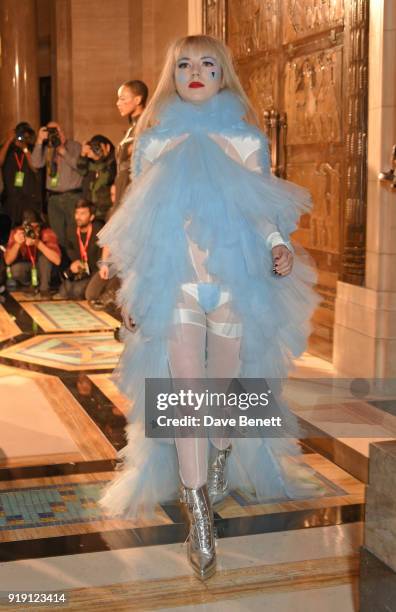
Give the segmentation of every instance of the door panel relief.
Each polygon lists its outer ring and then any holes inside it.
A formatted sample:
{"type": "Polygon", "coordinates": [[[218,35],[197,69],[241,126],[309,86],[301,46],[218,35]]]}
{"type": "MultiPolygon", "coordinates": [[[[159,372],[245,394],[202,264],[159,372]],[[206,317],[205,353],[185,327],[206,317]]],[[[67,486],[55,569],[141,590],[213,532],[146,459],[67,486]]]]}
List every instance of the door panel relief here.
{"type": "Polygon", "coordinates": [[[366,196],[367,85],[368,43],[368,0],[204,0],[204,31],[221,34],[233,52],[239,76],[257,112],[262,127],[268,135],[271,146],[272,169],[277,175],[307,187],[312,193],[314,204],[313,213],[303,217],[292,239],[306,247],[316,262],[319,271],[318,288],[322,301],[314,316],[315,331],[311,339],[310,349],[331,359],[336,285],[338,279],[357,284],[364,284],[366,196]]]}

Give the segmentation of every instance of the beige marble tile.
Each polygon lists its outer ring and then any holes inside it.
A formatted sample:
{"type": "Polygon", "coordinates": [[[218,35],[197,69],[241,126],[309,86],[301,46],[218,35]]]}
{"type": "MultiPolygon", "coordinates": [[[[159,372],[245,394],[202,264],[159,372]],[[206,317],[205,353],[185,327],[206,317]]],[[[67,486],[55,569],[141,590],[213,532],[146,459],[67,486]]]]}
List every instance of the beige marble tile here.
{"type": "MultiPolygon", "coordinates": [[[[177,612],[222,612],[226,610],[230,612],[319,612],[334,612],[338,610],[345,612],[357,612],[357,592],[356,587],[350,584],[336,586],[330,586],[313,589],[294,590],[286,592],[260,594],[242,597],[236,600],[227,598],[215,603],[207,603],[177,607],[177,612]]],[[[176,608],[161,608],[162,612],[174,612],[176,608]]]]}
{"type": "MultiPolygon", "coordinates": [[[[373,168],[372,172],[374,176],[373,179],[368,181],[368,193],[367,197],[368,201],[367,214],[367,237],[366,242],[367,248],[370,252],[387,253],[391,254],[396,252],[396,217],[395,194],[387,185],[378,180],[378,175],[377,168],[373,168]]],[[[381,170],[387,170],[392,166],[389,160],[381,170]]]]}
{"type": "Polygon", "coordinates": [[[334,367],[345,376],[356,377],[371,377],[380,376],[381,374],[376,372],[375,361],[375,350],[376,346],[375,339],[341,325],[335,324],[334,329],[334,367]]]}
{"type": "MultiPolygon", "coordinates": [[[[191,571],[186,558],[186,548],[181,544],[174,544],[152,547],[144,547],[103,552],[0,563],[0,584],[6,584],[10,590],[56,590],[124,583],[142,580],[158,580],[190,575],[191,571]]],[[[357,552],[362,542],[363,526],[360,522],[346,525],[315,528],[221,539],[217,547],[219,571],[231,571],[241,568],[249,569],[258,565],[269,566],[276,564],[349,556],[357,552]]],[[[107,533],[102,533],[105,540],[107,533]]]]}
{"type": "MultiPolygon", "coordinates": [[[[368,118],[368,163],[369,173],[372,170],[379,172],[389,165],[389,161],[394,141],[396,126],[395,105],[386,107],[382,106],[370,110],[368,118]]],[[[374,176],[372,173],[370,177],[374,176]]]]}
{"type": "Polygon", "coordinates": [[[396,292],[390,292],[378,291],[365,287],[361,287],[338,281],[337,286],[337,297],[345,301],[349,301],[373,309],[380,308],[388,310],[396,310],[396,292]]]}
{"type": "Polygon", "coordinates": [[[396,311],[392,311],[379,309],[373,309],[358,305],[348,301],[337,299],[335,311],[335,324],[343,326],[355,330],[359,333],[377,338],[392,339],[396,338],[396,311]]]}
{"type": "Polygon", "coordinates": [[[373,251],[366,249],[366,288],[379,292],[389,292],[393,294],[396,292],[396,276],[395,272],[396,262],[396,253],[389,253],[373,251]]]}
{"type": "MultiPolygon", "coordinates": [[[[386,29],[386,18],[384,21],[383,44],[383,67],[384,73],[382,99],[382,106],[395,108],[396,102],[396,65],[395,61],[396,53],[396,30],[386,29]]],[[[387,2],[384,4],[395,4],[393,0],[391,2],[387,2]]]]}

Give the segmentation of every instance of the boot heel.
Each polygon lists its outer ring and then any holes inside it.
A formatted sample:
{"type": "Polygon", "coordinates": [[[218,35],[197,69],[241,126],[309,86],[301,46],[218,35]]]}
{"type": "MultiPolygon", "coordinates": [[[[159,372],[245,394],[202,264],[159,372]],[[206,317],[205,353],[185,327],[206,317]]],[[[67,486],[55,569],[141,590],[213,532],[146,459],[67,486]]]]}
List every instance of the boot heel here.
{"type": "Polygon", "coordinates": [[[220,510],[225,505],[226,499],[229,493],[229,487],[228,482],[225,477],[225,469],[227,460],[233,446],[229,445],[226,449],[220,450],[215,448],[215,456],[208,468],[208,491],[212,506],[215,511],[220,510]]]}

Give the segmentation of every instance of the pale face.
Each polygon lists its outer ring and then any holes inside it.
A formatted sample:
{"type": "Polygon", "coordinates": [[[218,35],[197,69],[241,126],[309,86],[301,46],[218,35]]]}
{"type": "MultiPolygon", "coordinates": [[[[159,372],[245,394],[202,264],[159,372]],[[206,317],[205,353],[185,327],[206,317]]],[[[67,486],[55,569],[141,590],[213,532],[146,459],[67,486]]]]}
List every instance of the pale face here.
{"type": "Polygon", "coordinates": [[[140,104],[141,100],[141,96],[136,96],[128,87],[121,86],[118,91],[118,97],[116,105],[122,117],[132,115],[140,104]]]}
{"type": "Polygon", "coordinates": [[[176,90],[182,99],[195,104],[199,104],[208,100],[218,93],[221,87],[222,77],[222,69],[217,59],[208,52],[196,51],[190,49],[183,51],[176,61],[174,74],[176,90]]]}

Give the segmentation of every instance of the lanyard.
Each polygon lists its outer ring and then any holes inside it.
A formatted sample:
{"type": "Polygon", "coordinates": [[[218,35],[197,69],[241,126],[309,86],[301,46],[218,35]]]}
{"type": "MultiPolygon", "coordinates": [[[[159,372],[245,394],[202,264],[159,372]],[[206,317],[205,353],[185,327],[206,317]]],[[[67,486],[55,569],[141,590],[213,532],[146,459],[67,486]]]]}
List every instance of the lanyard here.
{"type": "Polygon", "coordinates": [[[23,165],[25,155],[23,152],[20,160],[16,152],[14,154],[17,164],[19,172],[21,172],[23,165]]]}
{"type": "Polygon", "coordinates": [[[87,262],[88,261],[87,250],[92,233],[92,225],[90,225],[87,232],[86,237],[85,243],[84,245],[81,238],[81,234],[80,227],[77,228],[77,234],[79,242],[79,246],[81,259],[82,261],[87,262]]]}
{"type": "Polygon", "coordinates": [[[32,264],[32,267],[35,268],[36,259],[37,251],[36,247],[33,247],[32,252],[29,245],[26,245],[27,253],[30,260],[32,264]],[[33,251],[34,248],[34,253],[33,251]]]}

